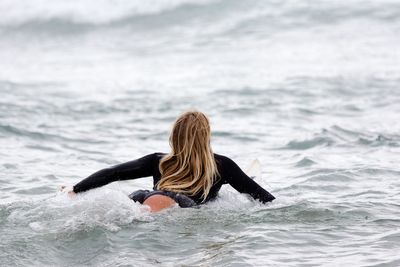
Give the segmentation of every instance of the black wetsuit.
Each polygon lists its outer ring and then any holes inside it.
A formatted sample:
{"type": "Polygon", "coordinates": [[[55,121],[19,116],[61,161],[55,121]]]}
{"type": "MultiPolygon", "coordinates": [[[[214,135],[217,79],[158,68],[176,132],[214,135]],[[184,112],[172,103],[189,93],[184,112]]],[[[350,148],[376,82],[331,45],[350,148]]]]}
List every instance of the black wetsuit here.
{"type": "MultiPolygon", "coordinates": [[[[270,202],[276,198],[249,177],[240,169],[236,163],[229,158],[218,154],[214,154],[218,169],[219,175],[212,186],[206,199],[203,201],[200,193],[194,196],[187,196],[183,194],[178,194],[173,192],[161,191],[154,192],[140,190],[136,197],[131,198],[142,203],[149,195],[153,195],[158,193],[169,196],[175,200],[181,207],[185,207],[186,203],[181,205],[180,200],[183,203],[192,201],[193,203],[198,204],[205,203],[216,198],[220,189],[223,184],[229,184],[240,193],[246,193],[263,203],[270,202]]],[[[73,187],[73,191],[76,193],[99,187],[115,181],[122,180],[136,179],[138,178],[152,176],[154,186],[158,183],[161,177],[159,169],[159,161],[166,154],[160,153],[153,153],[145,156],[141,158],[98,171],[80,182],[73,187]]]]}

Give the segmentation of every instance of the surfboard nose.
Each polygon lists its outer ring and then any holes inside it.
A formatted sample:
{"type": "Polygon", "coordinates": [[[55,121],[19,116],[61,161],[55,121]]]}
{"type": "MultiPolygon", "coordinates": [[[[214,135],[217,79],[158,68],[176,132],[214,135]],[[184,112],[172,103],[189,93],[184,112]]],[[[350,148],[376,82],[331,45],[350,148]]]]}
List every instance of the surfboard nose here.
{"type": "Polygon", "coordinates": [[[169,208],[177,204],[173,199],[169,197],[164,195],[160,195],[156,194],[149,197],[143,202],[143,204],[149,206],[151,212],[157,212],[167,208],[169,208]]]}

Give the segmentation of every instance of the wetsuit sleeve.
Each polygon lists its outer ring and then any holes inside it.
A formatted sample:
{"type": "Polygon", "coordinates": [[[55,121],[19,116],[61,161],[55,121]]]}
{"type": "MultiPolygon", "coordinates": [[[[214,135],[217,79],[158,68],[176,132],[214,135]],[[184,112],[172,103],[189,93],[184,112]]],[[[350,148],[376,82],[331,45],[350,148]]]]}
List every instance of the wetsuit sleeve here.
{"type": "Polygon", "coordinates": [[[133,179],[150,176],[154,175],[155,170],[158,166],[157,153],[154,153],[135,160],[120,164],[109,168],[103,169],[91,175],[77,184],[73,187],[73,191],[76,193],[85,191],[102,186],[115,181],[133,179]]]}
{"type": "Polygon", "coordinates": [[[226,157],[224,157],[222,162],[224,175],[223,175],[227,183],[228,183],[236,190],[241,193],[246,193],[253,197],[254,199],[258,200],[263,203],[269,202],[275,199],[275,197],[259,185],[244,173],[236,163],[230,159],[226,157]]]}

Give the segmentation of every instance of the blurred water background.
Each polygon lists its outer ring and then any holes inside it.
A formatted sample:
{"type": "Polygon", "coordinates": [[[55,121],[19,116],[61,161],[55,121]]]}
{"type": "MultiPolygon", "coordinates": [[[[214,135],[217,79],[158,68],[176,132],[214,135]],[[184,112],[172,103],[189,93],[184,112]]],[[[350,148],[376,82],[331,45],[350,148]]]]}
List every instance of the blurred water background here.
{"type": "Polygon", "coordinates": [[[0,0],[0,266],[400,266],[400,260],[400,122],[400,2],[392,0],[299,1],[225,0],[76,0],[72,1],[50,0],[0,0]],[[214,152],[229,156],[244,168],[254,159],[261,161],[262,171],[255,180],[278,198],[272,204],[261,205],[225,186],[218,200],[199,209],[173,209],[157,214],[151,214],[125,197],[134,189],[151,188],[151,179],[118,182],[71,199],[57,192],[57,187],[64,184],[72,185],[99,169],[158,151],[167,152],[170,125],[181,112],[194,108],[206,112],[212,122],[214,152]]]}

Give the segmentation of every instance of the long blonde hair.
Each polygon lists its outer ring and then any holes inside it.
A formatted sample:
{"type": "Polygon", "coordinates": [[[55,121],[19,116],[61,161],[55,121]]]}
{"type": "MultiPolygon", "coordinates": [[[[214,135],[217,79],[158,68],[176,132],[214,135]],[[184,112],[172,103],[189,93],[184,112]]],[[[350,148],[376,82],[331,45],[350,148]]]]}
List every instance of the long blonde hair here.
{"type": "Polygon", "coordinates": [[[171,148],[171,152],[162,158],[159,166],[161,178],[157,185],[157,189],[187,194],[193,196],[201,193],[203,202],[207,197],[215,179],[218,175],[218,171],[210,143],[211,135],[209,121],[207,117],[202,113],[197,111],[190,111],[183,114],[177,118],[173,126],[169,140],[171,148]]]}

